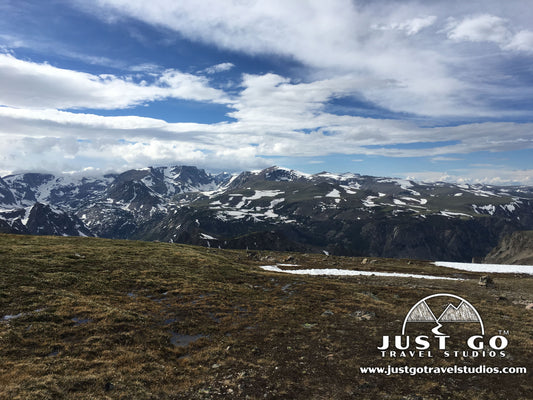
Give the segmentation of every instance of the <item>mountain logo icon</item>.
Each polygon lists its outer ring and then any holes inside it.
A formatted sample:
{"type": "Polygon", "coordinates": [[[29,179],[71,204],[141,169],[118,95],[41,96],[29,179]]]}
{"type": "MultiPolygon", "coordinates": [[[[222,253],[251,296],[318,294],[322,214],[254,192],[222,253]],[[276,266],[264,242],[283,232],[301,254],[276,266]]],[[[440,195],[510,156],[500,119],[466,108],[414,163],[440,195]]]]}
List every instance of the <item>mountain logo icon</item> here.
{"type": "Polygon", "coordinates": [[[475,308],[466,300],[456,295],[443,293],[439,293],[425,297],[416,303],[410,310],[405,317],[402,329],[402,335],[405,335],[406,329],[408,323],[432,323],[437,325],[431,331],[436,335],[444,335],[438,330],[442,327],[442,323],[475,323],[479,324],[482,336],[484,333],[484,326],[481,317],[475,308]],[[440,313],[438,318],[426,301],[438,297],[449,298],[450,300],[444,311],[440,313]],[[460,301],[459,305],[455,306],[452,301],[456,303],[458,299],[460,301]]]}

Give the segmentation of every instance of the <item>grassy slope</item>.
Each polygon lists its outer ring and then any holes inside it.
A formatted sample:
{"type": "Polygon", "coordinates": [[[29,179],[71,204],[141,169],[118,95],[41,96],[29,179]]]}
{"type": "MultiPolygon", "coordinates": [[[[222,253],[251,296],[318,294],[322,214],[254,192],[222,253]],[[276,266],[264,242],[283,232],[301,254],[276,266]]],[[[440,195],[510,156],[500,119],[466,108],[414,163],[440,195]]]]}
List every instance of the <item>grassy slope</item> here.
{"type": "MultiPolygon", "coordinates": [[[[402,399],[417,395],[425,399],[533,399],[532,375],[440,375],[387,377],[360,374],[359,366],[414,365],[452,366],[455,360],[437,358],[424,360],[382,360],[377,351],[382,335],[399,335],[403,318],[412,305],[422,297],[439,292],[453,293],[467,298],[480,311],[489,335],[496,334],[498,329],[510,329],[509,359],[487,360],[486,365],[528,366],[533,371],[533,313],[518,302],[533,301],[533,279],[529,277],[498,276],[494,290],[477,287],[477,274],[459,273],[468,280],[462,282],[370,277],[338,278],[295,276],[264,272],[256,266],[285,260],[288,255],[268,252],[249,254],[243,251],[226,251],[170,244],[96,239],[0,235],[0,317],[13,314],[19,317],[0,321],[0,399],[116,399],[303,398],[309,399],[378,398],[402,399]],[[185,346],[176,346],[186,335],[205,335],[185,346]],[[357,311],[372,312],[370,320],[359,320],[357,311]],[[325,310],[333,311],[333,315],[322,315],[325,310]]],[[[456,275],[457,271],[440,269],[425,263],[381,259],[361,266],[361,259],[294,254],[295,261],[306,267],[366,269],[456,275]]],[[[456,361],[461,365],[480,365],[486,362],[468,359],[456,361]]]]}

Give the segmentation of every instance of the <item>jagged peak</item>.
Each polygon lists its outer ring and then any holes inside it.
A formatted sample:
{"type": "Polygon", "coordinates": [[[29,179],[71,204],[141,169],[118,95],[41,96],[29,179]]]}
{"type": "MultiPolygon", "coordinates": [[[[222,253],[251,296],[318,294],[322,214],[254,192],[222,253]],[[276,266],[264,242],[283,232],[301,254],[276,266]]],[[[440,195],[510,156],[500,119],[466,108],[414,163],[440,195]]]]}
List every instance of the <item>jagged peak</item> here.
{"type": "Polygon", "coordinates": [[[276,166],[272,166],[261,170],[253,170],[246,173],[253,175],[260,176],[267,180],[282,181],[292,181],[300,179],[309,179],[312,175],[295,170],[283,167],[276,166]]]}

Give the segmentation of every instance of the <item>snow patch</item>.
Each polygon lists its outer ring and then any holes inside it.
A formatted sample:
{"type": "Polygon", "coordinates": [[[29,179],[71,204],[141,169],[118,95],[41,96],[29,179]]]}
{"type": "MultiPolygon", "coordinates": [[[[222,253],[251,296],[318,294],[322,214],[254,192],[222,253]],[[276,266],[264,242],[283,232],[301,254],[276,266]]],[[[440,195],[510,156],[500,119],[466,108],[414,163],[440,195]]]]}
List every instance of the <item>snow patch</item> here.
{"type": "Polygon", "coordinates": [[[339,190],[335,189],[332,190],[332,191],[325,195],[325,197],[336,198],[340,198],[341,195],[340,194],[339,190]]]}
{"type": "Polygon", "coordinates": [[[508,204],[499,206],[502,208],[502,209],[512,213],[513,212],[516,210],[517,203],[512,203],[508,204]]]}
{"type": "Polygon", "coordinates": [[[339,185],[340,187],[344,189],[347,194],[354,194],[358,193],[356,191],[360,189],[361,189],[361,185],[359,183],[355,182],[351,182],[347,185],[339,185]]]}
{"type": "MultiPolygon", "coordinates": [[[[289,181],[292,179],[297,178],[295,179],[302,178],[308,179],[312,176],[309,174],[283,167],[276,167],[275,170],[287,172],[290,176],[288,177],[281,177],[276,181],[289,181]]],[[[267,172],[266,177],[270,178],[271,174],[267,172]]]]}
{"type": "Polygon", "coordinates": [[[316,176],[333,179],[336,180],[341,180],[342,175],[330,173],[325,172],[323,173],[317,174],[316,176]]]}
{"type": "Polygon", "coordinates": [[[494,215],[496,208],[494,205],[491,204],[489,205],[482,206],[472,205],[473,210],[478,214],[485,214],[494,215]]]}
{"type": "Polygon", "coordinates": [[[268,209],[268,210],[263,213],[265,214],[263,214],[265,218],[275,218],[279,217],[279,215],[275,213],[272,209],[268,209]]]}
{"type": "Polygon", "coordinates": [[[275,207],[279,204],[284,202],[286,200],[283,198],[279,198],[281,199],[275,199],[271,201],[269,208],[273,209],[275,207]]]}
{"type": "Polygon", "coordinates": [[[274,197],[281,194],[285,194],[284,193],[283,191],[275,190],[256,190],[254,195],[245,199],[251,200],[255,200],[259,199],[263,197],[274,197]]]}
{"type": "Polygon", "coordinates": [[[459,281],[464,280],[458,278],[442,277],[431,275],[409,274],[405,273],[385,272],[366,271],[354,270],[332,269],[312,269],[290,270],[283,270],[276,266],[269,265],[259,267],[266,271],[302,275],[311,275],[334,276],[372,276],[397,277],[423,279],[431,279],[452,280],[459,281]]]}
{"type": "Polygon", "coordinates": [[[363,200],[362,201],[363,205],[367,207],[374,207],[378,206],[372,201],[377,198],[379,197],[375,196],[366,196],[368,197],[363,200]]]}
{"type": "Polygon", "coordinates": [[[243,198],[235,207],[235,208],[239,208],[237,209],[244,207],[245,203],[246,205],[246,199],[248,198],[243,198]]]}
{"type": "Polygon", "coordinates": [[[407,180],[401,179],[381,179],[376,182],[381,183],[394,183],[398,185],[403,189],[409,189],[409,188],[414,186],[412,182],[407,180]]]}
{"type": "Polygon", "coordinates": [[[459,217],[464,216],[471,218],[473,218],[471,215],[463,213],[455,212],[453,212],[445,210],[446,211],[440,211],[440,214],[449,218],[459,217]]]}
{"type": "Polygon", "coordinates": [[[494,264],[474,264],[470,263],[448,262],[437,261],[433,263],[437,266],[445,267],[474,272],[493,273],[520,273],[533,275],[533,266],[527,265],[516,265],[494,264]]]}

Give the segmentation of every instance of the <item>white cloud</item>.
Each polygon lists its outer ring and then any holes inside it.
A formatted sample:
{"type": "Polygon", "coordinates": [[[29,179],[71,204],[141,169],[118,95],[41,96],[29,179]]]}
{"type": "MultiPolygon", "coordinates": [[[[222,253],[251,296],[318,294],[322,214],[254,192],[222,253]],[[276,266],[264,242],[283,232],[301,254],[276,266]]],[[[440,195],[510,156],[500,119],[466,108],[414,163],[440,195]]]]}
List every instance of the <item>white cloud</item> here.
{"type": "Polygon", "coordinates": [[[511,22],[506,19],[491,15],[486,14],[467,18],[460,21],[451,21],[448,26],[448,38],[457,41],[486,42],[492,42],[499,45],[502,49],[529,52],[533,52],[533,32],[525,29],[514,34],[511,22]]]}
{"type": "Polygon", "coordinates": [[[504,19],[493,15],[484,14],[478,16],[466,18],[459,22],[452,21],[448,27],[448,36],[451,40],[461,41],[485,42],[483,41],[494,42],[500,44],[506,43],[510,38],[511,34],[507,26],[508,22],[504,19]]]}
{"type": "Polygon", "coordinates": [[[234,64],[229,62],[224,62],[226,63],[222,63],[214,65],[205,69],[204,71],[208,74],[212,74],[227,71],[231,69],[235,66],[234,64]]]}
{"type": "Polygon", "coordinates": [[[439,181],[474,184],[503,185],[533,185],[533,170],[520,170],[505,167],[496,169],[484,168],[459,169],[446,172],[436,172],[432,171],[424,172],[412,172],[404,174],[406,178],[418,181],[429,182],[435,182],[439,181]]]}
{"type": "Polygon", "coordinates": [[[423,29],[428,27],[434,24],[437,19],[437,16],[428,16],[424,17],[420,17],[401,22],[394,22],[387,25],[372,25],[372,28],[382,30],[396,30],[403,31],[409,36],[414,35],[418,33],[423,29]]]}
{"type": "Polygon", "coordinates": [[[523,30],[515,34],[509,42],[505,45],[505,49],[528,52],[533,52],[533,31],[523,30]]]}
{"type": "MultiPolygon", "coordinates": [[[[267,165],[269,156],[316,157],[335,154],[372,155],[394,157],[431,157],[442,160],[449,155],[466,154],[476,151],[506,151],[518,149],[533,148],[533,140],[530,134],[533,124],[496,123],[470,124],[455,127],[421,128],[410,122],[334,115],[321,111],[312,100],[327,95],[320,90],[312,90],[304,84],[296,85],[296,90],[291,93],[291,85],[285,82],[278,85],[280,93],[268,94],[273,103],[257,104],[252,112],[246,112],[237,122],[212,124],[186,123],[169,123],[162,120],[132,116],[110,117],[53,110],[41,110],[0,107],[0,135],[3,142],[10,143],[0,162],[0,169],[14,168],[34,162],[40,164],[63,162],[71,166],[62,170],[74,170],[74,164],[80,169],[92,166],[118,168],[123,165],[138,166],[164,163],[183,162],[204,166],[215,165],[223,169],[224,161],[230,167],[240,166],[246,169],[267,165]],[[300,105],[299,112],[276,115],[280,110],[275,106],[281,96],[293,99],[295,93],[308,95],[307,101],[300,105]],[[453,144],[420,149],[391,148],[390,145],[401,143],[432,142],[435,138],[451,140],[453,144]],[[80,161],[69,161],[73,156],[80,161]]],[[[255,98],[250,96],[236,105],[248,108],[255,98]]],[[[266,80],[276,81],[272,76],[266,80]]]]}
{"type": "Polygon", "coordinates": [[[449,60],[433,47],[418,47],[406,39],[434,23],[437,17],[433,15],[420,17],[415,7],[411,10],[403,9],[394,25],[397,30],[406,33],[401,38],[370,34],[375,20],[388,13],[394,18],[397,7],[381,2],[378,8],[359,6],[350,0],[314,1],[295,1],[273,0],[268,2],[248,1],[217,2],[213,0],[176,2],[163,0],[148,3],[138,0],[98,0],[102,13],[108,16],[110,12],[139,19],[153,25],[165,27],[178,32],[191,39],[215,45],[221,48],[252,54],[272,54],[290,57],[312,68],[320,79],[336,77],[348,74],[368,83],[357,89],[362,95],[384,107],[399,111],[436,115],[465,112],[465,108],[457,105],[453,93],[458,90],[465,89],[464,85],[447,70],[446,64],[449,60]],[[376,10],[380,10],[380,16],[375,16],[376,10]]]}
{"type": "Polygon", "coordinates": [[[145,73],[160,73],[162,69],[159,65],[152,63],[142,63],[144,64],[140,64],[127,67],[129,71],[145,73]]]}
{"type": "MultiPolygon", "coordinates": [[[[202,166],[216,165],[250,169],[268,165],[269,156],[318,157],[337,153],[397,157],[432,157],[433,161],[453,161],[458,155],[476,151],[506,151],[533,147],[531,136],[532,124],[494,123],[460,125],[455,127],[423,128],[413,122],[340,115],[325,111],[330,100],[353,97],[372,106],[424,116],[469,117],[529,116],[530,112],[513,109],[513,102],[531,99],[531,84],[521,85],[520,79],[505,67],[508,62],[522,61],[521,69],[533,46],[533,33],[527,30],[532,11],[513,0],[500,3],[489,1],[480,15],[479,4],[457,0],[428,2],[353,1],[349,0],[270,1],[160,0],[98,0],[95,12],[108,22],[118,24],[134,18],[191,40],[251,55],[286,57],[301,64],[298,73],[305,73],[299,81],[275,73],[243,74],[240,82],[232,86],[231,95],[213,87],[210,75],[236,67],[229,62],[217,64],[192,74],[147,63],[123,68],[127,76],[91,74],[18,59],[8,54],[0,54],[0,139],[11,145],[0,157],[0,170],[27,163],[59,165],[62,170],[102,165],[117,168],[169,162],[184,162],[202,166]],[[226,104],[233,110],[229,115],[236,121],[215,124],[171,123],[162,120],[132,116],[114,117],[58,111],[73,109],[113,109],[130,107],[169,98],[226,104]],[[442,141],[449,140],[452,144],[425,149],[394,148],[395,144],[442,141]],[[492,106],[509,102],[509,109],[492,106]]],[[[87,62],[108,63],[112,60],[73,54],[87,62]]],[[[217,76],[217,87],[223,87],[222,76],[217,76]]]]}
{"type": "Polygon", "coordinates": [[[18,59],[8,54],[0,54],[0,76],[2,80],[2,89],[0,93],[0,105],[18,107],[41,108],[74,109],[84,108],[107,109],[127,108],[146,102],[171,98],[222,103],[229,103],[228,99],[224,92],[211,88],[206,78],[173,70],[164,71],[152,85],[142,81],[136,84],[131,77],[119,77],[111,75],[97,75],[54,67],[48,64],[41,64],[18,59]]]}
{"type": "MultiPolygon", "coordinates": [[[[492,89],[496,94],[505,84],[494,80],[489,84],[479,84],[479,57],[484,55],[482,46],[465,51],[455,45],[460,41],[493,41],[503,50],[528,51],[531,41],[527,30],[515,35],[511,26],[528,27],[531,12],[518,1],[509,0],[503,5],[495,1],[487,1],[482,8],[488,12],[472,17],[481,8],[474,3],[455,0],[430,2],[408,1],[397,2],[387,1],[368,2],[347,0],[313,1],[247,1],[185,0],[177,2],[169,0],[155,0],[148,3],[141,0],[97,0],[98,7],[91,11],[107,21],[112,14],[114,23],[121,23],[123,17],[139,19],[149,24],[175,31],[192,40],[251,55],[276,55],[296,60],[308,68],[307,81],[329,79],[350,75],[365,83],[359,87],[351,87],[353,92],[383,108],[394,111],[430,116],[493,116],[495,112],[504,113],[509,110],[495,110],[484,91],[492,89]],[[450,16],[455,21],[446,27],[442,25],[450,16]],[[503,12],[502,16],[493,15],[497,10],[503,12]],[[443,32],[448,34],[452,41],[447,40],[443,32]]],[[[522,87],[516,84],[511,91],[521,94],[522,87]]],[[[497,76],[496,71],[488,70],[488,75],[497,76]]]]}
{"type": "Polygon", "coordinates": [[[433,162],[445,162],[456,161],[460,161],[463,159],[455,157],[438,156],[436,157],[432,157],[431,160],[433,162]]]}
{"type": "MultiPolygon", "coordinates": [[[[239,92],[230,99],[224,92],[211,88],[206,78],[169,69],[156,76],[154,84],[136,83],[129,79],[112,76],[99,76],[18,60],[10,55],[0,55],[0,74],[6,77],[6,90],[1,92],[0,133],[7,137],[27,138],[28,152],[43,152],[42,148],[36,149],[32,143],[47,144],[51,150],[45,153],[56,158],[55,148],[65,150],[69,157],[78,156],[85,159],[99,160],[96,149],[112,156],[104,162],[130,164],[155,163],[173,159],[199,164],[225,159],[232,164],[241,163],[253,165],[264,162],[265,157],[286,155],[312,157],[322,156],[336,153],[378,155],[393,157],[433,157],[434,161],[451,154],[466,154],[473,151],[504,151],[533,147],[530,124],[500,123],[469,124],[453,127],[421,128],[408,121],[376,119],[326,113],[326,105],[331,99],[348,96],[358,89],[387,87],[388,82],[368,81],[349,74],[299,83],[272,73],[261,75],[243,74],[239,92]],[[125,107],[139,101],[151,101],[165,96],[205,101],[226,102],[235,110],[228,114],[237,121],[214,124],[188,123],[170,123],[157,119],[132,116],[111,117],[62,111],[57,109],[84,107],[102,108],[125,107]],[[390,147],[395,144],[438,141],[445,139],[453,144],[421,150],[390,147]],[[233,160],[227,154],[246,154],[241,161],[233,160]],[[106,146],[116,150],[110,153],[106,146]],[[43,141],[48,136],[52,142],[43,141]]],[[[10,167],[6,158],[0,168],[10,167]]]]}

